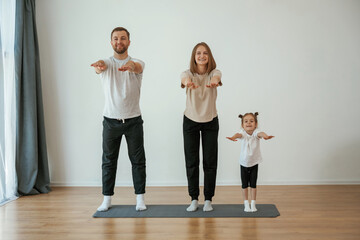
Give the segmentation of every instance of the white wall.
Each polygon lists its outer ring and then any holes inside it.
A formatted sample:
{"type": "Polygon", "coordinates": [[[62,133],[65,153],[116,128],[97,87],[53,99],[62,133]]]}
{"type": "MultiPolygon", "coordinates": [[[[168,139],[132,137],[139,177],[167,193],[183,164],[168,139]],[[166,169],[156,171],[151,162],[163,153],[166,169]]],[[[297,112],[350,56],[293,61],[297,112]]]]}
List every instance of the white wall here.
{"type": "MultiPolygon", "coordinates": [[[[240,150],[239,145],[225,139],[240,129],[239,113],[259,111],[260,129],[276,136],[273,140],[261,142],[264,160],[259,169],[259,184],[303,184],[360,183],[360,108],[355,104],[360,102],[360,1],[319,0],[313,1],[224,0],[220,2],[216,0],[137,1],[131,0],[118,1],[72,0],[37,0],[37,24],[40,49],[43,92],[48,150],[52,184],[60,185],[101,186],[101,148],[103,93],[99,78],[90,66],[93,61],[113,55],[110,43],[110,31],[117,26],[125,26],[131,33],[130,55],[145,61],[146,65],[142,86],[141,105],[144,120],[145,146],[147,161],[147,182],[149,186],[186,185],[182,132],[182,121],[185,104],[185,91],[180,88],[180,73],[188,68],[192,48],[197,42],[204,41],[210,45],[219,68],[223,73],[223,87],[219,87],[217,105],[220,123],[219,142],[219,161],[217,181],[219,185],[240,183],[238,158],[240,150]]],[[[132,186],[130,166],[124,139],[119,160],[117,180],[117,186],[132,186]]]]}

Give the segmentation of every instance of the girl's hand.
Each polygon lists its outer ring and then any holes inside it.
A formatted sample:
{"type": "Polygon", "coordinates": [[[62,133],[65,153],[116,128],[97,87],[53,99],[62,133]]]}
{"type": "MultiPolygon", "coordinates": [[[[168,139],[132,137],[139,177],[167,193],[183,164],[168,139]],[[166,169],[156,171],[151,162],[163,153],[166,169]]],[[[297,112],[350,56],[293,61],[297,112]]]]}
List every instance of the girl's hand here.
{"type": "Polygon", "coordinates": [[[228,137],[226,138],[232,141],[237,141],[237,138],[242,138],[242,134],[238,133],[234,134],[232,137],[228,137]]]}
{"type": "Polygon", "coordinates": [[[269,136],[264,132],[260,132],[256,135],[259,137],[265,139],[263,140],[268,140],[274,137],[275,136],[269,136]]]}
{"type": "Polygon", "coordinates": [[[233,137],[225,137],[228,139],[232,141],[237,141],[237,139],[233,137]]]}
{"type": "Polygon", "coordinates": [[[268,140],[273,138],[274,137],[276,136],[269,136],[267,135],[263,137],[265,139],[263,140],[268,140]]]}

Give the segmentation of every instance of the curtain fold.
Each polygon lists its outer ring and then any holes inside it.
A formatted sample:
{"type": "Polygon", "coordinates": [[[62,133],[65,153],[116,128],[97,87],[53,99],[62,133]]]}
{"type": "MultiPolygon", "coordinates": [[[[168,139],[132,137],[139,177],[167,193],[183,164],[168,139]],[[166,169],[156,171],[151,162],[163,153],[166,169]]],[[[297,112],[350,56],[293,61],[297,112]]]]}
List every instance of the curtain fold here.
{"type": "Polygon", "coordinates": [[[42,193],[46,193],[51,192],[48,162],[43,107],[40,68],[39,51],[36,25],[35,0],[16,0],[15,41],[15,80],[16,102],[16,113],[17,117],[16,126],[16,169],[18,180],[18,192],[22,195],[28,195],[42,193]]]}

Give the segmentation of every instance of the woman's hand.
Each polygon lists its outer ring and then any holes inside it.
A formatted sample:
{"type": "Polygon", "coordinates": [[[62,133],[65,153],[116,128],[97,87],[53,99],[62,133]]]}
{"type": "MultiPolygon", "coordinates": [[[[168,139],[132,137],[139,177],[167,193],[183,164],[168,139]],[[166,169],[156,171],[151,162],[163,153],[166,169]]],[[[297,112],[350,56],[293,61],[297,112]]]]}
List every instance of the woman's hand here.
{"type": "Polygon", "coordinates": [[[182,83],[184,86],[185,87],[191,89],[195,89],[199,87],[199,86],[194,84],[191,79],[187,77],[188,78],[184,78],[182,82],[182,83]]]}
{"type": "Polygon", "coordinates": [[[221,82],[221,81],[220,77],[216,76],[212,78],[211,78],[210,82],[207,86],[206,84],[206,87],[211,88],[215,88],[222,85],[221,82]]]}
{"type": "Polygon", "coordinates": [[[186,84],[186,87],[190,89],[195,89],[199,87],[199,86],[194,84],[193,82],[190,82],[186,84]]]}

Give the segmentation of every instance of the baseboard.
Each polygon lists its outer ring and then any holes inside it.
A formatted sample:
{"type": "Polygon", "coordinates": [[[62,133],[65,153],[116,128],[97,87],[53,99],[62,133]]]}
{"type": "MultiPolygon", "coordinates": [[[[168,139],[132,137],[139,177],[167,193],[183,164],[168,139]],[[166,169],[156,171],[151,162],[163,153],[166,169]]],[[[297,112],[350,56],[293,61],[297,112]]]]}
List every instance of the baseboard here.
{"type": "MultiPolygon", "coordinates": [[[[334,181],[326,180],[320,181],[264,181],[263,182],[259,181],[257,185],[359,185],[360,181],[348,180],[342,180],[334,181]]],[[[79,187],[101,187],[101,182],[59,182],[53,181],[55,182],[51,182],[51,186],[58,186],[79,187]]],[[[147,182],[147,186],[151,187],[152,186],[157,187],[180,186],[187,186],[187,182],[159,182],[153,181],[155,182],[147,182]]],[[[235,181],[218,181],[216,186],[239,186],[241,182],[235,181]]],[[[133,186],[133,182],[116,182],[115,186],[131,187],[133,186]]],[[[204,184],[200,182],[200,186],[204,184]]]]}

